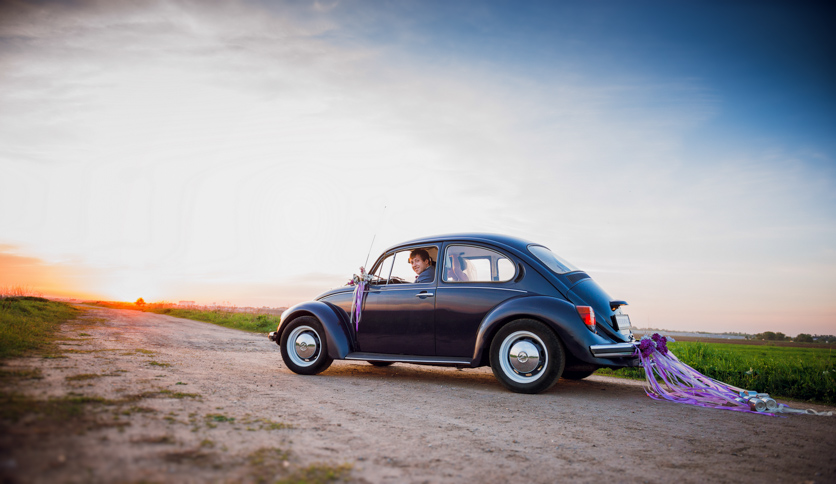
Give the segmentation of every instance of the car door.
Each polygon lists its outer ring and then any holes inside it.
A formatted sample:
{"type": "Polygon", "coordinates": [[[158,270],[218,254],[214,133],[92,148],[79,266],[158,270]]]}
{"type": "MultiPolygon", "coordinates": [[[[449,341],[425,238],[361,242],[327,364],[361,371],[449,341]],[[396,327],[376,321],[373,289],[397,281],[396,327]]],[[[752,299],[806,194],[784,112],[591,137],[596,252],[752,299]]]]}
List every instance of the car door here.
{"type": "Polygon", "coordinates": [[[447,244],[439,277],[440,281],[436,291],[436,356],[468,357],[473,355],[478,328],[484,317],[490,310],[505,300],[525,294],[514,281],[518,269],[512,259],[496,250],[472,244],[447,244]]]}
{"type": "MultiPolygon", "coordinates": [[[[373,269],[373,273],[383,279],[385,283],[369,284],[362,311],[362,316],[357,335],[359,352],[371,353],[424,356],[435,356],[435,330],[434,326],[435,292],[438,278],[436,266],[431,267],[434,275],[432,282],[414,283],[415,275],[408,261],[412,248],[396,250],[385,255],[373,269]]],[[[437,254],[438,247],[421,246],[437,254]]]]}

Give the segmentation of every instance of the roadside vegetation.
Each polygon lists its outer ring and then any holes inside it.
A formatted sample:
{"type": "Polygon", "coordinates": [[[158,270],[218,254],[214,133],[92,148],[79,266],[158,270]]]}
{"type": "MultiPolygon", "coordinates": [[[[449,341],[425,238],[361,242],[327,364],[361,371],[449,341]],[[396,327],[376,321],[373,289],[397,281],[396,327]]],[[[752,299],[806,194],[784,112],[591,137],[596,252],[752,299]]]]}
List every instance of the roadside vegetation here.
{"type": "MultiPolygon", "coordinates": [[[[836,335],[824,335],[801,333],[794,337],[791,337],[781,332],[765,331],[761,333],[753,334],[738,332],[730,332],[714,333],[698,331],[689,332],[688,341],[699,341],[697,338],[712,339],[717,339],[717,335],[740,337],[747,341],[756,342],[785,342],[806,343],[829,344],[836,343],[836,335]]],[[[651,328],[635,328],[633,332],[648,335],[656,332],[663,334],[671,334],[675,330],[651,328]]]]}
{"type": "Polygon", "coordinates": [[[103,307],[118,309],[128,309],[161,314],[215,324],[229,328],[258,333],[264,333],[276,330],[280,319],[279,315],[245,313],[237,312],[226,309],[216,309],[212,310],[202,309],[173,307],[166,303],[157,303],[149,304],[140,299],[136,303],[123,302],[111,302],[97,301],[91,304],[103,307]]]}
{"type": "Polygon", "coordinates": [[[44,348],[52,343],[61,324],[76,317],[80,311],[66,303],[55,302],[36,296],[13,296],[0,298],[0,360],[22,355],[29,351],[44,348]]]}
{"type": "Polygon", "coordinates": [[[150,312],[161,314],[165,314],[176,317],[206,322],[230,328],[253,332],[262,333],[275,331],[279,322],[279,316],[263,314],[255,314],[239,313],[217,310],[208,311],[206,310],[171,308],[162,308],[158,309],[149,309],[150,312]]]}
{"type": "MultiPolygon", "coordinates": [[[[836,404],[836,355],[832,348],[810,347],[785,347],[766,345],[751,345],[693,342],[676,342],[667,345],[677,358],[707,376],[744,389],[767,393],[774,396],[826,404],[836,404]]],[[[635,379],[645,379],[644,369],[638,368],[626,368],[617,370],[601,369],[596,373],[635,379]]]]}
{"type": "Polygon", "coordinates": [[[836,342],[836,336],[832,335],[814,335],[803,333],[798,334],[796,337],[790,337],[781,332],[765,331],[767,332],[760,333],[753,335],[746,335],[746,338],[750,340],[765,341],[790,341],[804,343],[832,343],[836,342]]]}

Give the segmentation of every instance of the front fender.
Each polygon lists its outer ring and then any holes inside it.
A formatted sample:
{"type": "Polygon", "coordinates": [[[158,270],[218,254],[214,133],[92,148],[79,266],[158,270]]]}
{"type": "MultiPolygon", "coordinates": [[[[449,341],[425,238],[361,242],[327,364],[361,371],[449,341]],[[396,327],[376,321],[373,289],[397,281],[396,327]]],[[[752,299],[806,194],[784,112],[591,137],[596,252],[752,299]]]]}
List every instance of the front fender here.
{"type": "Polygon", "coordinates": [[[551,328],[561,340],[566,350],[579,360],[599,366],[608,366],[614,364],[610,360],[593,357],[589,348],[593,345],[612,343],[612,341],[592,332],[585,327],[574,304],[560,298],[545,296],[524,296],[507,300],[494,308],[484,317],[479,327],[472,362],[475,367],[486,364],[492,338],[502,325],[513,320],[524,318],[539,320],[551,328]]]}
{"type": "Polygon", "coordinates": [[[308,301],[296,305],[290,308],[283,313],[276,332],[276,340],[280,345],[282,333],[291,321],[301,316],[312,316],[317,318],[322,324],[326,339],[329,356],[335,359],[343,359],[352,349],[352,338],[348,329],[349,323],[342,314],[342,310],[328,303],[320,301],[308,301]]]}

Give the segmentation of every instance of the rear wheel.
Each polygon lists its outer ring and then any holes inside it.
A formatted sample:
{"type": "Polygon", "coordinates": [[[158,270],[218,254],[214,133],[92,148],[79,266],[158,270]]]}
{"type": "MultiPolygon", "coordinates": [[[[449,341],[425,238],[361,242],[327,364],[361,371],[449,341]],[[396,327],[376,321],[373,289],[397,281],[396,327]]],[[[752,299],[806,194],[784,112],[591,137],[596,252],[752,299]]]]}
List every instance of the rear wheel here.
{"type": "Polygon", "coordinates": [[[490,364],[495,377],[507,388],[518,393],[539,393],[548,389],[558,381],[564,369],[565,357],[562,345],[556,335],[541,322],[528,319],[521,319],[510,323],[502,327],[493,339],[490,350],[490,364]]]}
{"type": "Polygon", "coordinates": [[[309,316],[302,316],[292,321],[282,333],[280,348],[283,360],[290,370],[298,374],[311,375],[317,374],[327,369],[334,360],[328,356],[327,345],[321,323],[316,318],[309,316]]]}

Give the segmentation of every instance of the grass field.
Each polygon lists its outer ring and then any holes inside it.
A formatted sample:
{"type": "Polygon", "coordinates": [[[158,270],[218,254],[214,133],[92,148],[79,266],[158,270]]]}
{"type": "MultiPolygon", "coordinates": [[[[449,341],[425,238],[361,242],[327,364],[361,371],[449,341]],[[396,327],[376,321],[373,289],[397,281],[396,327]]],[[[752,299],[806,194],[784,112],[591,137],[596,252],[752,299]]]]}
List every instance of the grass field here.
{"type": "Polygon", "coordinates": [[[147,310],[160,314],[165,314],[176,317],[206,322],[230,328],[238,329],[247,331],[264,333],[276,330],[279,322],[279,316],[263,314],[255,315],[257,314],[238,313],[222,311],[210,311],[189,309],[171,308],[152,308],[147,310]]]}
{"type": "MultiPolygon", "coordinates": [[[[746,345],[691,342],[677,342],[668,344],[669,349],[683,362],[709,377],[738,387],[765,393],[775,396],[828,404],[836,404],[836,355],[832,348],[810,347],[788,347],[765,345],[746,345]]],[[[601,369],[596,373],[644,380],[644,370],[640,368],[627,368],[618,370],[601,369]]]]}
{"type": "Polygon", "coordinates": [[[278,315],[244,313],[222,310],[208,310],[181,308],[172,307],[167,305],[151,304],[139,306],[133,303],[121,302],[108,302],[98,301],[90,304],[108,308],[136,310],[150,312],[210,323],[230,328],[252,332],[265,333],[276,330],[280,319],[278,315]]]}
{"type": "Polygon", "coordinates": [[[22,355],[28,351],[45,347],[54,339],[54,334],[63,322],[75,318],[79,310],[63,303],[50,301],[37,297],[8,297],[0,300],[0,359],[8,358],[22,355]]]}

